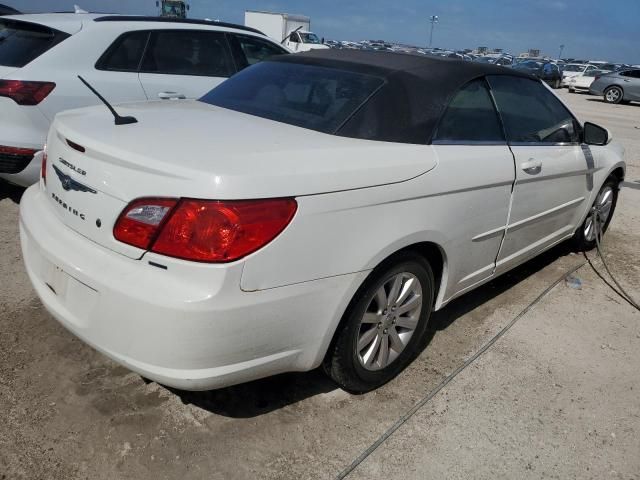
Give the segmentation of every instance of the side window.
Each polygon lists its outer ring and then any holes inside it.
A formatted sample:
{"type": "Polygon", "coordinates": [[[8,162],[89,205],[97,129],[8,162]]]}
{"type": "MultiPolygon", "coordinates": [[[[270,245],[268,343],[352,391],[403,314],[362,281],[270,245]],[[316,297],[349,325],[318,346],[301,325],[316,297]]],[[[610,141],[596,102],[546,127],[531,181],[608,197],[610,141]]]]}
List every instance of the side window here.
{"type": "Polygon", "coordinates": [[[217,32],[212,32],[193,30],[158,30],[151,33],[151,37],[143,59],[141,71],[147,73],[206,76],[219,77],[229,77],[234,71],[224,34],[217,32]]]}
{"type": "Polygon", "coordinates": [[[507,138],[510,143],[574,143],[579,142],[579,135],[576,129],[575,119],[559,100],[539,81],[507,75],[487,77],[489,81],[497,106],[505,127],[507,138]]]}
{"type": "Polygon", "coordinates": [[[640,78],[640,70],[628,70],[630,71],[621,72],[620,75],[633,78],[640,78]]]}
{"type": "Polygon", "coordinates": [[[149,31],[137,31],[126,33],[117,38],[101,57],[96,64],[96,69],[100,70],[133,72],[137,72],[139,68],[142,57],[149,35],[149,31]]]}
{"type": "Polygon", "coordinates": [[[500,123],[484,79],[478,79],[467,84],[454,96],[441,119],[434,136],[433,143],[438,144],[469,142],[479,142],[504,143],[505,141],[500,123]]]}
{"type": "Polygon", "coordinates": [[[259,62],[271,56],[288,53],[285,49],[271,42],[261,39],[249,36],[241,35],[231,35],[238,42],[242,55],[241,59],[243,68],[259,62]]]}

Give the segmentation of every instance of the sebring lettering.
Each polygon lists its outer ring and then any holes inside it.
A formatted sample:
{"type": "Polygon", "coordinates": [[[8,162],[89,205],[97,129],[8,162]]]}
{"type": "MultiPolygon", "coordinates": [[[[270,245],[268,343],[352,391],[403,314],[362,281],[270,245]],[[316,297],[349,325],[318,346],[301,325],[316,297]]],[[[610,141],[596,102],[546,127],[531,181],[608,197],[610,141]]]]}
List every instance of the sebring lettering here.
{"type": "Polygon", "coordinates": [[[84,213],[81,213],[76,209],[69,205],[55,194],[56,193],[52,193],[52,197],[62,208],[66,210],[70,213],[78,217],[84,221],[86,218],[84,213]]]}

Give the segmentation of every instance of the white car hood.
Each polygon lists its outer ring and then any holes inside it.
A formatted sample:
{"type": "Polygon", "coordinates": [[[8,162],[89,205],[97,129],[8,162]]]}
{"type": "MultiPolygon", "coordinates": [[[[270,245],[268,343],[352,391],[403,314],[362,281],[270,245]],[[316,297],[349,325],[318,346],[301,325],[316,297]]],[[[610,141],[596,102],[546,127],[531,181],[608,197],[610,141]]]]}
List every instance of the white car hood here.
{"type": "Polygon", "coordinates": [[[136,124],[116,126],[112,116],[104,106],[89,107],[59,114],[54,122],[49,140],[62,140],[58,154],[68,155],[77,167],[86,170],[86,180],[96,189],[125,201],[144,196],[184,196],[221,199],[261,198],[305,195],[348,190],[400,182],[413,178],[435,167],[435,156],[430,154],[431,146],[400,144],[354,139],[325,134],[224,109],[196,101],[163,101],[117,106],[120,115],[133,115],[139,120],[136,124]],[[65,138],[86,148],[86,153],[80,155],[68,149],[65,138]]]}

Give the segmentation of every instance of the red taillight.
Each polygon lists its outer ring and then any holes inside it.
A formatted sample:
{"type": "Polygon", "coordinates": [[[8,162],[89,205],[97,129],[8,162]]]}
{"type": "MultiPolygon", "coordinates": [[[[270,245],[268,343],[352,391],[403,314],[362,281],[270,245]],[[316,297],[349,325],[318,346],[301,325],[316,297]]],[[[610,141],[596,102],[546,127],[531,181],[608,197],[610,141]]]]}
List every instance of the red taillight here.
{"type": "Polygon", "coordinates": [[[43,151],[41,165],[41,177],[45,185],[46,185],[46,181],[47,161],[48,156],[47,158],[46,146],[45,145],[45,150],[43,151]]]}
{"type": "Polygon", "coordinates": [[[0,145],[0,155],[22,156],[33,157],[38,150],[27,148],[23,148],[6,146],[0,145]]]}
{"type": "Polygon", "coordinates": [[[277,199],[233,201],[198,200],[192,199],[141,199],[133,202],[123,211],[114,229],[114,236],[120,241],[161,254],[188,260],[217,263],[230,262],[243,257],[263,247],[275,238],[289,223],[297,210],[297,203],[292,199],[277,199]],[[131,217],[131,212],[139,212],[141,207],[155,208],[158,213],[156,222],[142,222],[131,217]],[[163,213],[159,210],[165,206],[170,206],[163,213]]]}
{"type": "Polygon", "coordinates": [[[26,81],[14,80],[0,80],[0,96],[6,97],[10,98],[20,105],[29,106],[37,105],[45,99],[51,92],[55,88],[56,84],[52,82],[26,81]]]}

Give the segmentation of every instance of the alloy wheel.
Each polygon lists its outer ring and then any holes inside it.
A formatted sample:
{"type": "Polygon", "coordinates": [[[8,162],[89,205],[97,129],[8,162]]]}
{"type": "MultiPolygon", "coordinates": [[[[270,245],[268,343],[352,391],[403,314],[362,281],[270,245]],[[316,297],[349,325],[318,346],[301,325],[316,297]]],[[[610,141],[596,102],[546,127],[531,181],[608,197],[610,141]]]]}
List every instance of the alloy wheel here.
{"type": "Polygon", "coordinates": [[[393,362],[403,351],[417,328],[422,308],[422,287],[418,278],[410,272],[403,272],[395,275],[385,281],[375,292],[368,302],[368,306],[361,320],[357,340],[357,354],[360,364],[367,370],[373,371],[383,369],[393,362]]]}
{"type": "Polygon", "coordinates": [[[594,204],[593,210],[589,214],[584,225],[584,239],[590,242],[596,240],[596,235],[601,236],[603,232],[603,229],[612,213],[612,209],[614,196],[614,192],[611,186],[605,186],[598,195],[594,204]],[[597,221],[594,223],[593,213],[595,213],[597,221]]]}
{"type": "Polygon", "coordinates": [[[619,90],[615,88],[610,88],[606,93],[606,100],[612,103],[616,103],[619,100],[620,96],[620,92],[619,90]]]}

